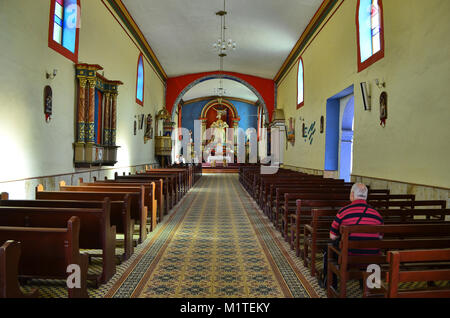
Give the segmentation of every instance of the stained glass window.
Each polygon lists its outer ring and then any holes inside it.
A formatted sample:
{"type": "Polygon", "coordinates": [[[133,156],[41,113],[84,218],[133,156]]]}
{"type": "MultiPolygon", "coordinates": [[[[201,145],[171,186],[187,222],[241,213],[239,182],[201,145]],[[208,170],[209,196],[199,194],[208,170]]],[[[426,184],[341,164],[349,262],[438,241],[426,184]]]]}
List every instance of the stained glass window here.
{"type": "Polygon", "coordinates": [[[304,77],[303,62],[301,58],[299,59],[298,68],[297,88],[297,108],[300,108],[302,105],[303,107],[304,99],[304,77]]]}
{"type": "Polygon", "coordinates": [[[384,55],[383,48],[383,37],[382,14],[382,9],[381,0],[359,0],[358,14],[358,31],[359,57],[360,69],[366,67],[384,55]],[[374,55],[375,57],[371,60],[374,55]]]}
{"type": "Polygon", "coordinates": [[[64,19],[63,38],[62,45],[71,52],[74,53],[75,51],[76,41],[77,25],[79,24],[78,17],[78,11],[77,0],[64,0],[64,19]]]}
{"type": "Polygon", "coordinates": [[[63,0],[56,0],[55,3],[54,23],[53,36],[53,40],[58,43],[60,44],[62,43],[63,29],[63,0]]]}
{"type": "Polygon", "coordinates": [[[49,37],[49,46],[63,55],[77,63],[77,48],[78,34],[80,22],[80,13],[79,0],[51,0],[51,15],[49,37]]]}
{"type": "Polygon", "coordinates": [[[139,57],[138,61],[137,80],[136,100],[140,105],[143,105],[144,95],[144,71],[143,58],[142,53],[139,57]]]}
{"type": "Polygon", "coordinates": [[[379,51],[380,51],[380,45],[381,41],[380,36],[380,16],[379,11],[378,0],[374,0],[372,3],[371,10],[371,26],[372,48],[372,54],[374,54],[379,51]]]}

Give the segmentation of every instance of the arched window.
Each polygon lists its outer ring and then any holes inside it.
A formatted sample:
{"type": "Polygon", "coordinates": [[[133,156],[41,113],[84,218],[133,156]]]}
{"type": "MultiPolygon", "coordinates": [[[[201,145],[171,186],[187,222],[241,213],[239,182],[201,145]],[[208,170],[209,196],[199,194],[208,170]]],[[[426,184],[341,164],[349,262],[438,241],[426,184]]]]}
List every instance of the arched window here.
{"type": "Polygon", "coordinates": [[[300,58],[299,61],[298,65],[297,84],[297,109],[298,109],[303,106],[304,106],[304,71],[302,58],[300,58]]]}
{"type": "Polygon", "coordinates": [[[143,57],[142,52],[139,56],[138,60],[137,73],[137,80],[136,97],[136,101],[139,105],[143,106],[144,100],[144,68],[143,57]]]}
{"type": "Polygon", "coordinates": [[[382,0],[358,0],[357,7],[356,21],[357,27],[358,59],[358,73],[382,58],[384,57],[384,37],[383,14],[382,0]]]}
{"type": "Polygon", "coordinates": [[[48,43],[49,47],[53,49],[74,62],[74,63],[78,63],[78,47],[79,39],[80,13],[80,0],[50,0],[50,13],[49,30],[48,43]]]}

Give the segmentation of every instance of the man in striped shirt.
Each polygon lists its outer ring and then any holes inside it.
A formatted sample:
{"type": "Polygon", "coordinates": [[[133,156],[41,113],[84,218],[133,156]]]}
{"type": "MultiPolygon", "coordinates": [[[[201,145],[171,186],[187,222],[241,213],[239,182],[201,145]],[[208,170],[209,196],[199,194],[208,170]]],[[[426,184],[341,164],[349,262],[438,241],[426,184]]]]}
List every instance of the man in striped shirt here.
{"type": "MultiPolygon", "coordinates": [[[[359,183],[355,183],[351,190],[350,199],[352,203],[340,210],[331,226],[330,233],[330,238],[333,240],[337,240],[340,234],[339,230],[340,226],[359,225],[383,225],[383,219],[379,213],[367,204],[368,188],[363,184],[359,183]]],[[[380,235],[377,233],[351,233],[349,239],[350,240],[376,240],[380,239],[380,235]]],[[[356,255],[379,254],[379,249],[369,249],[353,249],[349,250],[349,255],[356,255]]]]}

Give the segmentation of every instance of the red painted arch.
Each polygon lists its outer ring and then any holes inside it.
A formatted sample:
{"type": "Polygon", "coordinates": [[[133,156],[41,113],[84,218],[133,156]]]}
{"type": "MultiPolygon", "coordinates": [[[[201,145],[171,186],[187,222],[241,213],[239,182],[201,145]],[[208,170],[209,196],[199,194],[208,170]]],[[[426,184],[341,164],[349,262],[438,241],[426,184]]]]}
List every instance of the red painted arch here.
{"type": "Polygon", "coordinates": [[[184,89],[189,85],[200,78],[222,74],[229,75],[240,79],[246,82],[254,88],[261,96],[263,98],[267,108],[269,119],[271,118],[275,103],[275,82],[271,79],[266,79],[259,77],[233,72],[224,72],[214,71],[212,72],[207,72],[184,75],[167,79],[166,100],[166,108],[171,113],[174,104],[177,98],[184,89]]]}

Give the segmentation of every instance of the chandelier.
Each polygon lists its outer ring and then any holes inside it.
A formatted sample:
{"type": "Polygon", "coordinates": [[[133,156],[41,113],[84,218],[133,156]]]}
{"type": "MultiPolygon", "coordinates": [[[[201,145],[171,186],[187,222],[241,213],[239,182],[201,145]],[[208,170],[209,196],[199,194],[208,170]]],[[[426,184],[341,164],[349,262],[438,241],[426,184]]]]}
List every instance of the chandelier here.
{"type": "Polygon", "coordinates": [[[224,9],[215,13],[217,15],[221,17],[220,37],[217,41],[213,43],[213,47],[218,51],[220,57],[221,55],[226,56],[226,52],[230,50],[236,50],[236,42],[234,41],[230,38],[226,41],[226,30],[228,29],[226,25],[226,17],[227,13],[225,5],[225,0],[224,1],[224,9]]]}
{"type": "Polygon", "coordinates": [[[225,0],[224,1],[224,5],[223,10],[215,13],[218,17],[219,15],[221,20],[220,33],[220,37],[213,45],[214,48],[218,53],[220,65],[219,66],[220,71],[219,80],[219,87],[214,89],[214,95],[219,97],[219,104],[221,104],[221,97],[225,96],[227,93],[226,89],[223,88],[223,76],[224,78],[223,69],[223,58],[228,55],[226,54],[227,50],[236,50],[236,42],[231,39],[226,40],[226,30],[228,29],[226,25],[226,17],[227,13],[225,0]]]}

